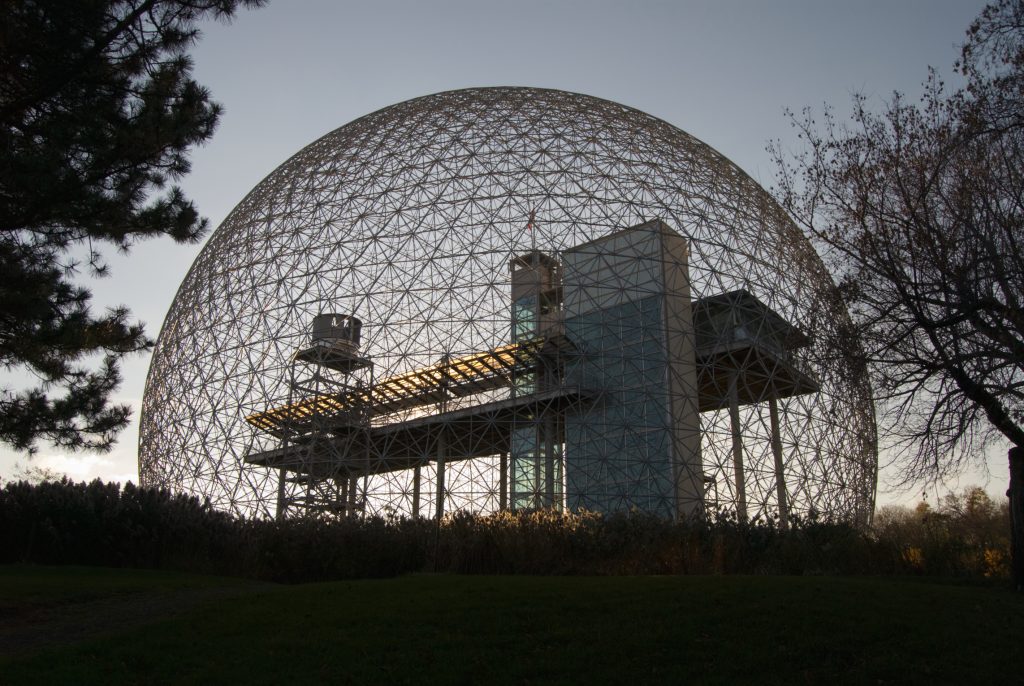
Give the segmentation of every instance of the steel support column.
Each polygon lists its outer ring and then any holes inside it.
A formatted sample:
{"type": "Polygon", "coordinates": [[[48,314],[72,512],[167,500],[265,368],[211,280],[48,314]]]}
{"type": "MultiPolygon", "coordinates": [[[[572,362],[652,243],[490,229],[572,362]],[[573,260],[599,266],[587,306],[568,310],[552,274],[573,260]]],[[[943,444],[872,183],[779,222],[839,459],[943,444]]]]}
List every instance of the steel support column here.
{"type": "Polygon", "coordinates": [[[779,525],[783,530],[788,528],[789,512],[785,478],[782,446],[780,432],[777,402],[775,398],[769,398],[769,404],[771,443],[774,461],[778,507],[779,525]]]}
{"type": "Polygon", "coordinates": [[[412,506],[411,511],[413,517],[419,517],[420,513],[421,481],[421,466],[417,465],[414,469],[413,480],[412,506]]]}
{"type": "Polygon", "coordinates": [[[283,468],[278,470],[279,475],[277,497],[276,519],[279,521],[284,519],[286,507],[285,493],[286,489],[286,472],[283,468]]]}
{"type": "Polygon", "coordinates": [[[441,431],[438,438],[437,447],[437,459],[436,492],[437,494],[435,515],[438,522],[443,518],[444,511],[445,483],[446,437],[444,431],[441,431]]]}
{"type": "Polygon", "coordinates": [[[499,467],[499,510],[506,510],[508,507],[508,452],[503,452],[500,454],[499,467]]]}
{"type": "Polygon", "coordinates": [[[737,517],[740,522],[744,522],[748,519],[746,504],[744,467],[743,460],[743,448],[738,401],[737,376],[733,375],[730,381],[729,390],[729,405],[731,424],[733,459],[734,464],[736,497],[736,509],[737,517]]]}
{"type": "Polygon", "coordinates": [[[551,412],[545,412],[543,420],[543,433],[545,464],[545,489],[544,506],[548,508],[553,508],[555,504],[554,497],[554,469],[555,465],[554,444],[555,433],[554,424],[554,418],[551,412]]]}

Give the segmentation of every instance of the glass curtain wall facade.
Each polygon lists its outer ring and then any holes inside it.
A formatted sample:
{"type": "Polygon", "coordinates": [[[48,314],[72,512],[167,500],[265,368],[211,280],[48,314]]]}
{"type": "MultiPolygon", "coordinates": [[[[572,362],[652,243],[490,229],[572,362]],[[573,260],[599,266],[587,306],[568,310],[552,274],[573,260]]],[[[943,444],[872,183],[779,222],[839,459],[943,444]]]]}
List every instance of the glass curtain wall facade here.
{"type": "Polygon", "coordinates": [[[686,516],[701,512],[703,499],[696,361],[685,239],[660,221],[653,221],[562,252],[564,325],[566,335],[580,351],[566,367],[565,382],[597,393],[595,402],[565,414],[566,505],[571,509],[611,512],[637,509],[669,517],[686,516]]]}

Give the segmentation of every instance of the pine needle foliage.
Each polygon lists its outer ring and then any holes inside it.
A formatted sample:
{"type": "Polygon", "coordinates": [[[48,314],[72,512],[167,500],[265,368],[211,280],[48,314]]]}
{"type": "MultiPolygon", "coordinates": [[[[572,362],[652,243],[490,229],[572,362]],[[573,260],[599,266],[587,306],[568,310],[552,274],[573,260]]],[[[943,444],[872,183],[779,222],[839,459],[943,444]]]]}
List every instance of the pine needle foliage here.
{"type": "Polygon", "coordinates": [[[180,242],[196,241],[206,232],[207,222],[175,182],[189,171],[189,150],[211,138],[222,110],[192,77],[192,62],[187,52],[198,38],[200,21],[231,18],[239,8],[260,6],[265,0],[76,0],[70,3],[15,0],[0,5],[0,216],[0,363],[12,376],[0,385],[0,440],[19,450],[33,451],[41,439],[65,449],[108,450],[131,416],[128,406],[111,404],[110,397],[120,382],[119,361],[126,355],[150,348],[151,341],[125,308],[118,306],[100,314],[91,311],[91,292],[80,284],[81,276],[106,276],[103,249],[127,250],[139,240],[163,235],[180,242]]]}

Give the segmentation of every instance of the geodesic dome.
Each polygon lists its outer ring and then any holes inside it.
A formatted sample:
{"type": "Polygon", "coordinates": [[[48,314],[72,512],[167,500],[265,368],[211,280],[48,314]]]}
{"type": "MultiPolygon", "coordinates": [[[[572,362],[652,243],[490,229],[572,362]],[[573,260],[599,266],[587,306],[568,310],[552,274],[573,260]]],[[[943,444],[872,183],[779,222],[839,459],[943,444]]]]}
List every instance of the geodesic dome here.
{"type": "MultiPolygon", "coordinates": [[[[564,92],[523,88],[487,88],[447,92],[402,102],[349,123],[300,150],[249,193],[213,234],[182,283],[160,332],[147,380],[141,419],[139,468],[142,483],[208,497],[220,509],[258,516],[320,494],[363,512],[427,515],[442,510],[545,506],[629,509],[679,485],[680,467],[653,464],[657,440],[648,419],[687,394],[670,383],[663,397],[649,394],[613,417],[604,400],[614,389],[588,388],[579,360],[600,346],[578,332],[601,325],[601,341],[634,330],[603,311],[575,325],[568,301],[572,284],[558,285],[557,322],[534,338],[516,334],[513,302],[516,260],[568,280],[588,244],[612,252],[623,229],[656,224],[687,284],[678,308],[690,382],[687,513],[725,509],[751,517],[813,512],[865,522],[874,506],[877,460],[873,408],[865,372],[835,354],[828,343],[846,318],[833,284],[811,245],[764,190],[719,153],[670,124],[616,103],[564,92]],[[312,369],[318,388],[303,386],[296,351],[311,350],[310,325],[327,312],[359,318],[360,379],[351,362],[332,369],[338,385],[331,386],[312,369]],[[516,431],[538,422],[539,407],[522,388],[523,371],[553,347],[570,351],[558,369],[558,427],[545,435],[548,447],[516,452],[516,431]],[[736,312],[746,312],[763,332],[762,384],[721,386],[720,402],[696,398],[722,364],[711,353],[760,334],[745,329],[736,312]],[[447,426],[455,439],[488,425],[513,446],[475,448],[438,460],[436,442],[447,426]],[[296,467],[286,455],[328,444],[336,447],[317,469],[296,467]],[[334,419],[312,434],[295,429],[302,412],[320,413],[330,400],[334,419]],[[707,321],[732,317],[727,324],[696,332],[689,322],[701,312],[707,321]],[[596,427],[604,448],[572,447],[596,427]],[[340,412],[359,417],[358,428],[338,429],[340,412]],[[532,487],[522,455],[541,462],[532,487]],[[400,461],[398,444],[374,437],[405,432],[400,461]],[[782,365],[804,384],[779,382],[782,365]],[[349,466],[351,452],[359,452],[362,468],[349,466]],[[763,359],[778,360],[765,373],[763,359]]],[[[629,348],[627,377],[660,379],[676,343],[629,348]]],[[[639,303],[629,278],[619,275],[616,297],[639,303]]],[[[640,265],[635,254],[620,264],[640,265]]]]}

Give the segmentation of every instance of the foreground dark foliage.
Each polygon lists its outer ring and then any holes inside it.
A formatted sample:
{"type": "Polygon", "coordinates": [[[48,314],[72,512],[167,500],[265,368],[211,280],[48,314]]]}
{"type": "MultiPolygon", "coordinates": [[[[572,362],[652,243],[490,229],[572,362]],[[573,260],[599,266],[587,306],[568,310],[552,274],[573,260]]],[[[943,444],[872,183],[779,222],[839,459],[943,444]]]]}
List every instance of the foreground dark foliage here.
{"type": "Polygon", "coordinates": [[[78,564],[164,569],[241,576],[291,583],[349,578],[382,577],[426,571],[486,574],[931,574],[966,578],[1005,577],[1008,541],[995,533],[1005,513],[967,500],[952,502],[939,511],[889,511],[874,531],[862,531],[842,523],[800,519],[785,532],[770,522],[740,523],[725,515],[711,522],[672,522],[639,513],[625,515],[565,514],[542,511],[483,515],[459,514],[447,517],[438,528],[434,520],[368,518],[330,521],[299,519],[285,521],[241,520],[216,511],[196,498],[128,485],[64,481],[35,484],[13,481],[0,490],[0,563],[78,564]]]}

